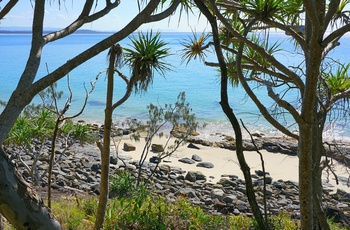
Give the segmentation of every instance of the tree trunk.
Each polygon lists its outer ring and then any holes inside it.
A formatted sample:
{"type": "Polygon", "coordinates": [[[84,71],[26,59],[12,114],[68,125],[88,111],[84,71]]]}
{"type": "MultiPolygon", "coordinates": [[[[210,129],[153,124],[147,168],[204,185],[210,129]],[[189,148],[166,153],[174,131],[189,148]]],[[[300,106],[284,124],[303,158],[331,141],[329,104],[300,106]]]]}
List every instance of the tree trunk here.
{"type": "Polygon", "coordinates": [[[220,66],[221,77],[221,81],[220,104],[223,111],[229,120],[235,132],[236,142],[236,151],[237,157],[239,161],[240,167],[244,176],[246,185],[246,189],[248,200],[254,216],[261,230],[268,229],[268,225],[264,220],[263,216],[256,201],[252,180],[250,172],[250,169],[245,160],[243,152],[243,145],[242,134],[240,126],[238,121],[232,109],[229,104],[228,99],[227,87],[228,85],[227,69],[225,59],[221,50],[217,24],[216,17],[212,15],[208,9],[203,3],[203,1],[195,0],[195,2],[201,11],[207,18],[211,25],[212,30],[215,49],[220,66]]]}
{"type": "Polygon", "coordinates": [[[6,219],[18,229],[40,229],[44,230],[49,229],[62,229],[59,222],[55,218],[48,207],[45,206],[42,200],[41,201],[35,192],[27,182],[25,182],[13,165],[11,165],[3,149],[0,147],[0,186],[1,190],[0,203],[0,211],[6,219]]]}
{"type": "Polygon", "coordinates": [[[113,45],[110,50],[108,73],[107,85],[106,102],[104,125],[103,145],[104,146],[100,147],[101,153],[101,172],[100,191],[98,208],[96,216],[95,229],[103,229],[103,224],[108,200],[109,188],[109,175],[110,153],[111,132],[113,107],[114,75],[114,67],[116,56],[115,49],[115,45],[113,45]]]}

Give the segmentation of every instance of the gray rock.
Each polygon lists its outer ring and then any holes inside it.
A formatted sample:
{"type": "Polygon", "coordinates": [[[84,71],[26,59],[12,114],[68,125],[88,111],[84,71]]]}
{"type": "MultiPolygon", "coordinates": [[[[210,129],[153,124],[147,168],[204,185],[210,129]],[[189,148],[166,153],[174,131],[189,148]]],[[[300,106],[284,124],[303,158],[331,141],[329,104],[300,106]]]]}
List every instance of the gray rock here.
{"type": "Polygon", "coordinates": [[[155,164],[159,162],[159,158],[157,156],[153,156],[148,160],[152,163],[156,163],[155,164]]]}
{"type": "Polygon", "coordinates": [[[182,158],[177,161],[188,164],[193,164],[196,162],[194,160],[186,157],[184,158],[182,158]]]}
{"type": "Polygon", "coordinates": [[[198,180],[202,180],[206,181],[206,177],[202,172],[198,171],[189,171],[186,175],[185,179],[189,181],[194,182],[198,180]]]}
{"type": "Polygon", "coordinates": [[[199,156],[195,154],[193,155],[192,156],[192,160],[196,161],[197,162],[202,162],[202,158],[199,156]]]}
{"type": "Polygon", "coordinates": [[[189,181],[194,182],[196,181],[196,177],[195,172],[191,171],[190,171],[186,174],[185,179],[189,181]]]}
{"type": "Polygon", "coordinates": [[[199,150],[200,148],[192,143],[191,143],[186,147],[199,150]]]}
{"type": "Polygon", "coordinates": [[[101,169],[101,164],[99,163],[94,163],[93,165],[92,163],[91,169],[92,171],[97,172],[101,169]]]}
{"type": "Polygon", "coordinates": [[[196,194],[196,191],[194,189],[190,188],[180,188],[175,194],[176,196],[181,195],[188,196],[186,197],[193,198],[198,198],[196,194]]]}
{"type": "Polygon", "coordinates": [[[214,168],[214,167],[213,163],[207,162],[201,162],[196,165],[198,167],[210,168],[214,168]]]}
{"type": "Polygon", "coordinates": [[[234,181],[228,178],[221,178],[218,183],[219,184],[225,185],[229,185],[235,187],[237,186],[237,182],[234,181]]]}
{"type": "Polygon", "coordinates": [[[231,203],[237,199],[238,198],[234,195],[233,194],[225,196],[222,200],[226,203],[231,203]]]}
{"type": "Polygon", "coordinates": [[[210,195],[212,199],[216,199],[215,198],[219,200],[222,200],[225,194],[223,190],[221,189],[212,189],[210,195]]]}

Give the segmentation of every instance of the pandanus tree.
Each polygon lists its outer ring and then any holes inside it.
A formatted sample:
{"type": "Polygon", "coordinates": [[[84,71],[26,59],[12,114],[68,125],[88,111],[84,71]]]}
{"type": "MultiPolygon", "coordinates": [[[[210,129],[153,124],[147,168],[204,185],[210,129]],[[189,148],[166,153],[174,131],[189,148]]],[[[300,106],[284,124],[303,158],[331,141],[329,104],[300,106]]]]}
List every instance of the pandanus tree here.
{"type": "Polygon", "coordinates": [[[166,48],[167,43],[166,43],[160,39],[160,33],[153,34],[152,31],[146,34],[139,32],[137,36],[132,36],[130,39],[132,43],[131,48],[123,48],[118,44],[113,45],[108,51],[109,66],[107,72],[107,84],[106,103],[104,123],[104,127],[103,144],[98,142],[98,146],[101,152],[101,177],[99,202],[96,219],[95,226],[96,229],[102,229],[106,210],[109,190],[109,175],[110,153],[112,118],[113,111],[127,100],[130,96],[133,90],[136,92],[146,92],[153,81],[156,72],[165,77],[166,70],[170,70],[170,65],[163,60],[169,55],[169,48],[166,48]],[[115,71],[124,80],[127,86],[124,96],[119,100],[113,104],[114,82],[114,77],[115,71]],[[126,77],[121,71],[120,68],[123,64],[127,64],[131,71],[131,78],[126,77]]]}
{"type": "MultiPolygon", "coordinates": [[[[274,127],[285,135],[298,141],[300,210],[301,229],[329,229],[324,213],[322,202],[322,186],[321,181],[322,171],[329,166],[328,161],[321,158],[327,154],[324,148],[324,132],[327,119],[336,114],[337,119],[349,116],[349,99],[350,95],[348,65],[330,57],[330,51],[340,45],[339,40],[350,30],[349,21],[349,11],[345,11],[348,1],[307,1],[295,0],[291,1],[273,0],[218,1],[210,0],[206,1],[194,0],[197,6],[209,21],[218,62],[214,63],[205,62],[206,65],[220,68],[221,76],[221,105],[223,110],[228,117],[237,135],[241,136],[239,126],[227,99],[227,80],[230,78],[238,80],[265,119],[274,127]],[[282,33],[284,42],[293,44],[291,50],[279,49],[277,43],[270,42],[270,35],[275,29],[282,33]],[[270,108],[261,102],[253,89],[256,85],[264,87],[274,106],[270,108]],[[276,54],[287,52],[299,53],[299,61],[291,63],[276,58],[276,54]],[[296,124],[297,132],[292,128],[283,124],[286,120],[281,114],[287,114],[291,120],[289,124],[296,124]]],[[[255,216],[262,230],[268,227],[257,211],[255,216]]],[[[240,161],[241,169],[250,169],[240,161]]],[[[205,49],[195,49],[203,53],[205,49]]]]}

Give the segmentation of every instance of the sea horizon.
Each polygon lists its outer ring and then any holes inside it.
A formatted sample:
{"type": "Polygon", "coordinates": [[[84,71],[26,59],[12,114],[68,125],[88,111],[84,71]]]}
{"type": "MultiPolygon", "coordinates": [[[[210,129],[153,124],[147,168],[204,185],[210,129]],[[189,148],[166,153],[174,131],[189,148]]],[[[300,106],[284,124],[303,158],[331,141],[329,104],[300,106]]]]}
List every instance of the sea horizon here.
{"type": "MultiPolygon", "coordinates": [[[[181,46],[180,41],[191,36],[191,32],[163,32],[160,37],[168,43],[172,55],[165,60],[172,64],[172,71],[166,73],[164,78],[156,74],[152,85],[145,94],[132,94],[129,100],[115,110],[112,117],[117,124],[127,119],[133,119],[146,120],[148,113],[147,106],[151,103],[160,105],[169,104],[174,104],[179,93],[185,91],[187,99],[200,124],[207,124],[206,128],[199,131],[203,137],[208,139],[212,138],[212,134],[219,133],[234,136],[233,130],[220,105],[220,82],[218,70],[208,67],[197,60],[191,62],[187,65],[181,61],[181,46]]],[[[0,75],[0,80],[6,83],[6,87],[2,86],[0,92],[0,100],[7,101],[17,84],[19,78],[22,73],[29,53],[30,43],[30,36],[26,34],[1,34],[0,39],[0,50],[2,54],[0,58],[0,67],[3,71],[0,75]],[[5,60],[18,60],[10,63],[5,60]]],[[[38,79],[52,71],[82,51],[109,35],[109,33],[83,34],[75,35],[47,45],[43,51],[42,63],[38,73],[38,79]]],[[[254,103],[247,97],[242,87],[229,87],[229,101],[237,117],[243,121],[251,133],[261,133],[267,136],[283,136],[280,132],[276,131],[268,122],[263,119],[254,103]]],[[[79,111],[85,96],[84,84],[89,91],[90,81],[95,81],[98,73],[105,70],[107,66],[106,51],[81,65],[69,74],[70,83],[73,93],[73,99],[72,106],[66,115],[71,115],[79,111]]],[[[75,120],[84,120],[89,123],[103,123],[106,88],[106,77],[103,73],[98,76],[94,91],[90,95],[85,112],[75,120]]],[[[349,124],[340,122],[328,126],[324,136],[329,139],[350,140],[349,124]]],[[[277,58],[292,64],[300,60],[299,55],[291,55],[289,50],[292,44],[287,42],[284,46],[288,48],[286,53],[280,54],[277,58]]],[[[272,107],[273,103],[266,94],[266,90],[262,87],[254,89],[266,107],[272,107]]],[[[118,100],[125,92],[125,83],[116,77],[114,99],[118,100]]],[[[63,104],[68,96],[67,77],[58,81],[58,89],[65,92],[60,103],[63,104]]],[[[338,51],[333,55],[345,61],[350,61],[345,49],[338,51]]],[[[276,34],[270,37],[272,42],[285,38],[284,34],[276,34]]],[[[284,126],[293,126],[291,120],[287,117],[281,121],[284,126]]],[[[208,53],[206,60],[214,62],[216,60],[213,53],[208,53]]],[[[119,43],[127,48],[129,43],[129,39],[125,39],[119,43]]],[[[126,76],[130,76],[130,70],[125,67],[121,70],[126,76]]],[[[350,47],[350,41],[344,39],[346,47],[350,47]]],[[[38,103],[41,101],[35,98],[34,103],[38,103]]],[[[246,139],[249,135],[243,130],[246,139]]]]}

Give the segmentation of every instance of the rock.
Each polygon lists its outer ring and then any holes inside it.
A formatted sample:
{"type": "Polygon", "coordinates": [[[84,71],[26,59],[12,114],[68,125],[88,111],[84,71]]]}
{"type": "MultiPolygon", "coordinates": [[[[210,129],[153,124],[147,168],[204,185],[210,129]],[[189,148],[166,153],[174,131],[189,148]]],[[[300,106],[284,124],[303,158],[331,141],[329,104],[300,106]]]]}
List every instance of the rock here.
{"type": "Polygon", "coordinates": [[[237,182],[234,181],[228,178],[221,178],[218,183],[219,184],[221,184],[225,186],[225,185],[229,185],[235,187],[237,186],[237,182]]]}
{"type": "Polygon", "coordinates": [[[194,160],[186,157],[184,158],[182,158],[177,161],[188,164],[193,164],[196,162],[194,160]]]}
{"type": "Polygon", "coordinates": [[[164,165],[160,165],[159,168],[160,170],[165,172],[168,173],[171,171],[171,167],[168,165],[162,164],[164,165]]]}
{"type": "Polygon", "coordinates": [[[110,164],[118,164],[118,158],[116,154],[111,154],[110,157],[110,164]]]}
{"type": "Polygon", "coordinates": [[[129,143],[126,143],[125,141],[123,148],[125,151],[135,151],[136,149],[137,148],[133,145],[129,143]]]}
{"type": "Polygon", "coordinates": [[[159,162],[159,158],[157,156],[153,156],[148,160],[152,163],[158,163],[159,162]]]}
{"type": "Polygon", "coordinates": [[[343,214],[345,213],[337,208],[333,207],[327,207],[325,211],[325,213],[326,217],[337,223],[340,223],[346,226],[349,226],[350,224],[350,216],[343,214]]]}
{"type": "Polygon", "coordinates": [[[122,134],[124,135],[128,135],[132,132],[128,129],[123,129],[122,134]]]}
{"type": "Polygon", "coordinates": [[[199,150],[200,148],[192,143],[191,143],[186,147],[189,148],[195,149],[199,150]]]}
{"type": "Polygon", "coordinates": [[[208,162],[201,162],[196,165],[198,167],[210,168],[214,168],[214,165],[212,163],[208,162]]]}
{"type": "Polygon", "coordinates": [[[281,190],[282,189],[287,188],[287,185],[282,181],[276,181],[271,184],[276,187],[276,188],[281,190]]]}
{"type": "Polygon", "coordinates": [[[192,160],[196,161],[197,162],[202,162],[202,158],[199,156],[195,154],[193,155],[192,156],[192,160]]]}
{"type": "Polygon", "coordinates": [[[190,188],[180,188],[175,194],[176,196],[181,195],[188,196],[186,197],[193,198],[198,198],[194,189],[190,188]]]}
{"type": "MultiPolygon", "coordinates": [[[[260,177],[262,177],[264,174],[264,172],[261,170],[255,170],[255,173],[260,177]]],[[[266,172],[265,171],[265,175],[270,175],[268,174],[270,173],[266,172]]]]}
{"type": "Polygon", "coordinates": [[[157,152],[163,152],[164,150],[164,148],[162,144],[152,144],[151,147],[152,151],[157,152]]]}
{"type": "Polygon", "coordinates": [[[192,171],[191,171],[187,173],[185,177],[185,179],[189,181],[194,182],[196,181],[196,176],[194,172],[192,171]]]}
{"type": "Polygon", "coordinates": [[[101,168],[101,164],[99,163],[95,163],[91,166],[91,170],[95,172],[98,172],[101,168]]]}
{"type": "Polygon", "coordinates": [[[203,173],[199,171],[190,171],[186,174],[185,179],[189,181],[194,182],[198,180],[206,180],[206,177],[203,173]]]}
{"type": "Polygon", "coordinates": [[[222,200],[225,194],[223,190],[221,189],[212,189],[210,195],[212,199],[216,199],[215,198],[219,200],[222,200]]]}
{"type": "Polygon", "coordinates": [[[226,203],[231,203],[238,198],[234,195],[233,194],[225,196],[222,200],[226,203]]]}

